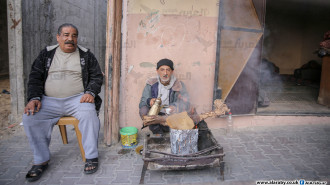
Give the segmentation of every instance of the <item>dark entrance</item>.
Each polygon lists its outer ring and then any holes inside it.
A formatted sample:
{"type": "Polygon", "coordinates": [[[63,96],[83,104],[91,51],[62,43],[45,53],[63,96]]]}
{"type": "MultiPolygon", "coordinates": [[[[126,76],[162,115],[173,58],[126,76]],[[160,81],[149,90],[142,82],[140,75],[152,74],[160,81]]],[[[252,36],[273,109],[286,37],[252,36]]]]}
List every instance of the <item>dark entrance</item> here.
{"type": "Polygon", "coordinates": [[[6,0],[4,1],[0,1],[0,36],[1,34],[0,41],[0,78],[6,77],[9,78],[9,69],[8,50],[8,35],[7,16],[7,7],[6,0]]]}
{"type": "Polygon", "coordinates": [[[330,11],[330,1],[311,1],[277,0],[275,1],[267,1],[263,48],[262,51],[262,62],[260,70],[259,99],[257,114],[268,115],[289,115],[330,114],[330,109],[317,103],[319,92],[322,61],[314,52],[319,48],[319,44],[323,39],[323,34],[330,30],[330,11]]]}

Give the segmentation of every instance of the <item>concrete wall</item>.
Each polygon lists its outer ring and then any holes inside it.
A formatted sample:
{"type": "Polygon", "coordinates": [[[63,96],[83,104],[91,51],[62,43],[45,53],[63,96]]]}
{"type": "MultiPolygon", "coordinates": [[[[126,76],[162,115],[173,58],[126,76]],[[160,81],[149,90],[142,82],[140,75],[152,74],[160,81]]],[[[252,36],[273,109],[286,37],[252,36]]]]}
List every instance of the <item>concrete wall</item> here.
{"type": "Polygon", "coordinates": [[[56,38],[57,30],[60,25],[64,23],[72,23],[78,27],[79,31],[78,43],[85,47],[89,48],[94,53],[100,64],[102,69],[104,69],[105,43],[106,22],[107,6],[107,0],[99,0],[95,1],[87,0],[35,0],[31,1],[22,1],[23,27],[23,48],[24,64],[25,84],[27,83],[28,77],[32,63],[42,49],[49,45],[57,44],[56,38]]]}
{"type": "Polygon", "coordinates": [[[135,126],[139,128],[143,125],[138,113],[138,106],[146,81],[149,77],[156,76],[156,63],[163,58],[168,58],[174,61],[175,66],[174,75],[185,83],[190,94],[192,104],[196,105],[198,113],[211,110],[212,106],[216,52],[216,39],[218,15],[218,0],[212,0],[205,1],[201,0],[184,0],[176,1],[172,0],[166,1],[162,0],[158,1],[152,0],[129,0],[124,1],[123,26],[122,30],[123,36],[121,80],[120,119],[120,126],[135,126]]]}
{"type": "Polygon", "coordinates": [[[8,51],[8,39],[7,14],[7,5],[5,0],[1,0],[0,3],[0,76],[5,75],[9,75],[9,70],[8,51]]]}
{"type": "Polygon", "coordinates": [[[312,1],[296,1],[292,0],[288,1],[280,0],[275,1],[267,1],[266,22],[265,36],[263,52],[263,57],[268,59],[276,64],[280,69],[280,74],[293,74],[294,69],[300,68],[302,65],[313,59],[321,61],[313,52],[319,47],[319,43],[323,40],[323,34],[330,29],[330,11],[329,13],[330,5],[329,1],[322,1],[318,0],[312,1]]]}

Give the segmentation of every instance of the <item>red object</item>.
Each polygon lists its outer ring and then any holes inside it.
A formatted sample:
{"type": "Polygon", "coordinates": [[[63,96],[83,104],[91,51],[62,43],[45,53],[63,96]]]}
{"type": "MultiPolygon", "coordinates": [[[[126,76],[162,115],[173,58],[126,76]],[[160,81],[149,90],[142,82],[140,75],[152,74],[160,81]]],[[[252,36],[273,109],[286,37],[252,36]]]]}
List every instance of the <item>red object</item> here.
{"type": "Polygon", "coordinates": [[[320,44],[321,47],[323,48],[330,49],[330,31],[328,31],[324,34],[324,38],[322,39],[324,39],[320,44]]]}
{"type": "Polygon", "coordinates": [[[16,124],[12,124],[8,126],[8,128],[12,128],[16,126],[18,124],[14,123],[16,124]]]}

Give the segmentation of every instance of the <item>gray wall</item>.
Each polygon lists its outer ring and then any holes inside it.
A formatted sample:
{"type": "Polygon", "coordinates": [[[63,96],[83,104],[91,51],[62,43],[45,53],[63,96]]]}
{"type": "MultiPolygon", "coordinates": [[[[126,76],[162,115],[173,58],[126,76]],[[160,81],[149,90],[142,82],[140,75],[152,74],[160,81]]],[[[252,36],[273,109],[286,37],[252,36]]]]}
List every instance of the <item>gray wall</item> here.
{"type": "Polygon", "coordinates": [[[28,76],[32,63],[42,49],[49,45],[53,45],[57,43],[56,38],[57,28],[64,23],[72,23],[78,27],[79,31],[78,43],[83,46],[90,49],[94,54],[98,60],[103,71],[104,71],[105,46],[106,30],[107,0],[42,0],[22,0],[23,30],[23,52],[25,85],[27,84],[28,76]]]}
{"type": "Polygon", "coordinates": [[[0,76],[7,75],[9,75],[9,70],[8,51],[8,40],[7,13],[7,9],[6,11],[7,5],[5,0],[0,0],[0,76]]]}

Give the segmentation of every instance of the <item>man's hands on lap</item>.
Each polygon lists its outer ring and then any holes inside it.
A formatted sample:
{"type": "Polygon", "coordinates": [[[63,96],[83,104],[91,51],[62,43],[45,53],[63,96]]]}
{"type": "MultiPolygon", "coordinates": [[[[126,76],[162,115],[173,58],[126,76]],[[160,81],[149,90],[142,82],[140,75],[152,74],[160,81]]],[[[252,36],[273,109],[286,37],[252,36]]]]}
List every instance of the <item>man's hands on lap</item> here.
{"type": "Polygon", "coordinates": [[[33,100],[29,102],[26,106],[24,110],[24,114],[30,115],[30,113],[33,115],[40,110],[41,106],[41,101],[37,100],[33,100]]]}
{"type": "MultiPolygon", "coordinates": [[[[30,112],[33,116],[37,111],[38,113],[41,107],[41,101],[39,100],[31,100],[26,106],[24,109],[24,114],[30,115],[30,112]]],[[[92,95],[88,94],[84,94],[81,99],[80,102],[81,103],[94,103],[94,97],[92,95]]]]}
{"type": "Polygon", "coordinates": [[[81,97],[80,103],[94,103],[94,97],[90,94],[87,93],[85,94],[81,97]]]}

